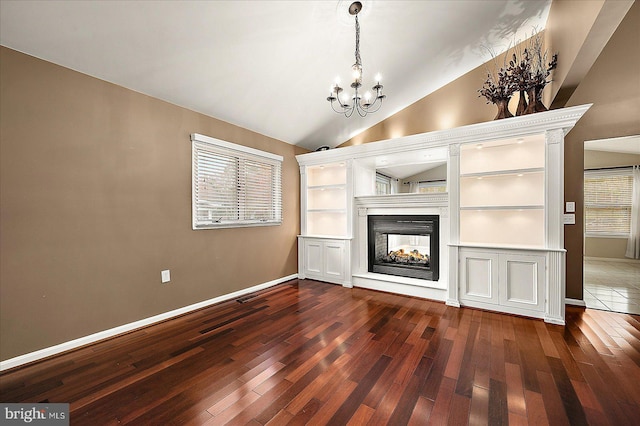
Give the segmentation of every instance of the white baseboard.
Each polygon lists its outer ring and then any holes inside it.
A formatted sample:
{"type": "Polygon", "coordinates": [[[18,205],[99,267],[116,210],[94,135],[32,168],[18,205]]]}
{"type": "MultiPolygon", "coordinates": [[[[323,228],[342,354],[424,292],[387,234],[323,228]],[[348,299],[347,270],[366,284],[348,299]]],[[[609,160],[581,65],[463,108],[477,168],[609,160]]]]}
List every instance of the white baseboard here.
{"type": "Polygon", "coordinates": [[[241,290],[170,311],[120,326],[99,332],[43,349],[8,359],[4,361],[0,361],[0,371],[13,368],[74,349],[144,327],[218,303],[239,297],[257,291],[297,278],[298,274],[293,274],[288,276],[260,284],[241,290]]]}
{"type": "Polygon", "coordinates": [[[640,259],[619,258],[614,258],[592,257],[584,257],[585,262],[586,261],[601,261],[610,262],[631,263],[640,263],[640,259]]]}
{"type": "Polygon", "coordinates": [[[569,298],[565,298],[565,304],[568,305],[578,306],[582,307],[586,307],[584,300],[574,299],[569,298]]]}
{"type": "Polygon", "coordinates": [[[367,289],[387,292],[444,302],[447,296],[446,287],[443,288],[442,285],[436,282],[431,286],[420,285],[420,286],[409,284],[412,282],[419,282],[424,280],[412,279],[408,278],[391,276],[382,274],[364,273],[360,274],[353,274],[352,281],[353,286],[367,289]],[[398,280],[405,280],[406,282],[398,282],[398,280]]]}

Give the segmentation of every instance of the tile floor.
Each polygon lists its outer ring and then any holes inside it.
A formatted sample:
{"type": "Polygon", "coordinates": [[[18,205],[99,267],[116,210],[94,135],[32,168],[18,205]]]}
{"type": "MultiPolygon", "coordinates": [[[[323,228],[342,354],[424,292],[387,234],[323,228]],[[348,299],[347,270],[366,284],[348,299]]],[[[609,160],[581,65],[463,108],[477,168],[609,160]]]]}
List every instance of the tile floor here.
{"type": "Polygon", "coordinates": [[[625,313],[640,314],[640,262],[612,262],[584,259],[584,301],[587,308],[591,308],[625,313]]]}

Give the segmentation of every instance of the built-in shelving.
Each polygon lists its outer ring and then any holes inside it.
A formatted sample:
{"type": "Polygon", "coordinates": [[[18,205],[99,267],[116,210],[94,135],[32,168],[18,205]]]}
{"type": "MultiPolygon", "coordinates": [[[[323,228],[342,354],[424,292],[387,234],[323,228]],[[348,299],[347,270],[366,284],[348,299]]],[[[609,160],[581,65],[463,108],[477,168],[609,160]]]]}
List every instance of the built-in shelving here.
{"type": "Polygon", "coordinates": [[[351,207],[353,198],[351,184],[351,161],[339,161],[308,165],[301,165],[301,234],[298,238],[299,270],[299,278],[310,278],[344,285],[350,288],[351,276],[350,254],[351,246],[350,235],[351,207]]]}
{"type": "Polygon", "coordinates": [[[565,136],[591,105],[582,105],[422,134],[298,155],[301,175],[301,234],[298,239],[299,277],[319,280],[446,301],[448,306],[468,306],[542,318],[549,323],[564,325],[565,278],[563,161],[565,136]],[[367,216],[374,214],[408,214],[440,214],[441,221],[440,280],[436,283],[367,272],[367,216]],[[410,164],[406,159],[426,159],[425,149],[447,160],[447,193],[424,199],[422,194],[401,194],[375,196],[375,170],[382,163],[387,167],[410,164]]]}
{"type": "Polygon", "coordinates": [[[527,247],[540,247],[544,245],[545,197],[545,141],[543,136],[486,142],[479,144],[472,143],[461,146],[460,165],[460,241],[466,243],[486,243],[516,245],[527,247]]]}
{"type": "Polygon", "coordinates": [[[345,162],[339,162],[306,167],[306,184],[302,188],[305,193],[303,212],[306,220],[303,235],[329,236],[336,237],[345,237],[348,233],[347,225],[348,221],[347,201],[348,197],[347,190],[347,167],[345,162]]]}

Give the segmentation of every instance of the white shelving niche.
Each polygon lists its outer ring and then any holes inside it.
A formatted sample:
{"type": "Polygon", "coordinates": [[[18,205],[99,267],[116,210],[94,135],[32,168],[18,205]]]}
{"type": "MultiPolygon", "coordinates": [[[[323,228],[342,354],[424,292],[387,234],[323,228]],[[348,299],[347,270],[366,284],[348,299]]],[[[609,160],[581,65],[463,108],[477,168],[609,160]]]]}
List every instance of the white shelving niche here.
{"type": "Polygon", "coordinates": [[[460,151],[460,244],[490,244],[540,248],[544,246],[545,228],[545,141],[544,134],[526,137],[462,145],[460,151]]]}
{"type": "Polygon", "coordinates": [[[347,166],[345,162],[327,164],[307,167],[306,201],[306,208],[302,211],[306,216],[306,229],[302,235],[346,237],[348,233],[347,220],[347,166]]]}

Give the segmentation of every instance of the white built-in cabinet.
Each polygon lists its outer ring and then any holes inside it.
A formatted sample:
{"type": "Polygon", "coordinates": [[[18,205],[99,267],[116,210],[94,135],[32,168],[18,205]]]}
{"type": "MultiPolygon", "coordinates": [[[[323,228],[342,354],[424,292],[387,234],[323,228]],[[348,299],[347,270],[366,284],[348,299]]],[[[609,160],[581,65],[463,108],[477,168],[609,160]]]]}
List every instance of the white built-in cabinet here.
{"type": "MultiPolygon", "coordinates": [[[[443,300],[450,306],[468,306],[536,317],[555,324],[564,324],[565,290],[564,203],[564,137],[592,105],[583,105],[354,146],[298,155],[301,177],[301,234],[299,238],[299,276],[348,285],[376,282],[375,289],[443,300]],[[391,211],[396,215],[417,208],[415,194],[384,196],[374,196],[376,166],[391,166],[433,161],[428,159],[440,158],[447,163],[448,202],[437,208],[448,228],[441,231],[441,238],[449,242],[440,253],[445,280],[429,284],[407,282],[366,272],[366,215],[391,211]],[[430,285],[434,289],[426,294],[413,289],[430,285]],[[359,217],[353,217],[356,203],[359,217]]],[[[420,200],[430,206],[432,200],[420,200]]]]}
{"type": "Polygon", "coordinates": [[[353,201],[352,196],[352,161],[340,161],[300,166],[301,178],[301,234],[298,238],[299,264],[299,277],[314,279],[350,286],[351,278],[350,268],[351,238],[353,201]]]}
{"type": "MultiPolygon", "coordinates": [[[[450,144],[449,170],[450,206],[455,213],[451,221],[450,274],[458,276],[457,286],[450,286],[447,303],[456,306],[462,305],[542,318],[549,323],[564,324],[565,264],[563,205],[564,135],[573,125],[566,127],[566,122],[541,121],[525,129],[513,128],[510,132],[502,131],[493,138],[483,135],[459,144],[450,144]]],[[[554,115],[550,110],[545,116],[554,115]]]]}
{"type": "Polygon", "coordinates": [[[545,305],[545,282],[546,258],[544,254],[519,250],[510,250],[461,248],[459,253],[460,259],[460,275],[459,280],[460,294],[459,298],[463,304],[493,310],[505,311],[516,314],[538,317],[544,315],[545,305]]]}
{"type": "Polygon", "coordinates": [[[315,237],[299,237],[299,250],[302,255],[300,265],[300,269],[304,278],[308,278],[340,284],[344,284],[347,280],[347,267],[346,248],[347,244],[346,240],[315,237]]]}
{"type": "Polygon", "coordinates": [[[546,157],[547,135],[543,133],[461,145],[459,152],[459,302],[464,305],[537,317],[545,317],[546,251],[546,208],[557,210],[559,206],[545,204],[546,183],[556,185],[561,182],[551,182],[552,176],[559,177],[560,171],[547,170],[546,157]]]}

